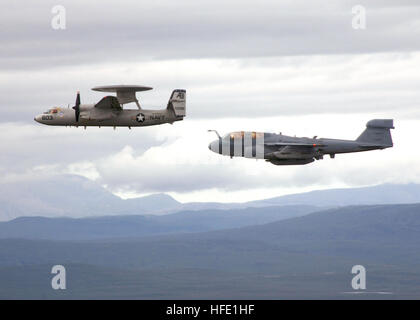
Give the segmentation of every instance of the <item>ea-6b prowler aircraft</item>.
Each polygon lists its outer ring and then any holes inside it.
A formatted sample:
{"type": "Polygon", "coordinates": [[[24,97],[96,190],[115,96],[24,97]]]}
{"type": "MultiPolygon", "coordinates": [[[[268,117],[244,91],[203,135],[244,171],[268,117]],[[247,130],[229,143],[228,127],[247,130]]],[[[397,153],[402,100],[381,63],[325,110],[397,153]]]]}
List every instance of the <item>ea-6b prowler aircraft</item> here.
{"type": "Polygon", "coordinates": [[[40,123],[48,125],[59,126],[96,126],[128,127],[147,126],[163,124],[183,120],[186,114],[186,90],[182,89],[173,90],[166,109],[158,110],[146,110],[141,108],[139,102],[136,97],[136,92],[141,91],[151,90],[151,87],[128,85],[115,85],[111,86],[101,86],[93,88],[91,90],[106,92],[116,92],[116,96],[107,96],[103,98],[95,104],[81,104],[80,95],[78,91],[75,104],[72,108],[62,108],[58,107],[52,108],[42,114],[36,116],[34,120],[40,123]],[[137,109],[123,109],[123,105],[134,101],[137,105],[137,109]]]}
{"type": "Polygon", "coordinates": [[[208,130],[216,132],[219,138],[209,144],[209,149],[213,152],[232,157],[241,157],[259,159],[263,159],[275,165],[304,165],[322,159],[325,154],[329,154],[332,159],[336,154],[366,151],[372,150],[389,148],[393,146],[390,130],[394,128],[392,119],[375,119],[368,122],[364,131],[356,140],[345,140],[324,138],[292,137],[280,134],[253,132],[233,132],[226,134],[223,138],[214,130],[208,130]]]}

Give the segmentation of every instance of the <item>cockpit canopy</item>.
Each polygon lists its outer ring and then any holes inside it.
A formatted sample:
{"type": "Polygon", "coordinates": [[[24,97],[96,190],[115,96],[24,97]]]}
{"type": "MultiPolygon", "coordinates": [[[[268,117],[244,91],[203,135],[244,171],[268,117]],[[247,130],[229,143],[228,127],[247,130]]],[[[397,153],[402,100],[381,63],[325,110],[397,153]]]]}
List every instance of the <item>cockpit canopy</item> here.
{"type": "Polygon", "coordinates": [[[61,111],[59,107],[54,107],[50,109],[47,111],[43,113],[45,114],[56,114],[60,112],[61,111]]]}
{"type": "Polygon", "coordinates": [[[242,138],[244,135],[244,131],[240,131],[242,132],[234,132],[228,133],[222,138],[225,140],[229,140],[230,138],[239,139],[237,138],[242,138]]]}
{"type": "Polygon", "coordinates": [[[264,133],[256,132],[251,132],[239,131],[237,132],[233,132],[226,134],[223,138],[223,140],[235,139],[242,139],[245,135],[246,134],[250,134],[251,138],[255,139],[256,137],[259,138],[263,137],[264,135],[264,133]]]}

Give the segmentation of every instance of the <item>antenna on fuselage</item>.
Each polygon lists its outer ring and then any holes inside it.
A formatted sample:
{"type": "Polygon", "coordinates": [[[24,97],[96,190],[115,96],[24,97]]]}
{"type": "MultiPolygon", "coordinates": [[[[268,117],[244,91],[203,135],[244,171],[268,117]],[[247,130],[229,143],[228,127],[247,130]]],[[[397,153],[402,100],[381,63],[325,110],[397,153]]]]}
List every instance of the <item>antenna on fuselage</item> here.
{"type": "Polygon", "coordinates": [[[208,132],[215,132],[219,139],[221,139],[221,137],[217,131],[218,130],[208,130],[208,132]]]}

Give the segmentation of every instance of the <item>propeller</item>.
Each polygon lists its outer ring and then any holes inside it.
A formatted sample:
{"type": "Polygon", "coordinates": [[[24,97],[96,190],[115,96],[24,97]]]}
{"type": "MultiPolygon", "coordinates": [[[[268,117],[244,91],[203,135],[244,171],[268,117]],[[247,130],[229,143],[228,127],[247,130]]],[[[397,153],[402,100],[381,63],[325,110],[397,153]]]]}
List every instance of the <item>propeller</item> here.
{"type": "Polygon", "coordinates": [[[72,107],[75,111],[75,115],[76,121],[77,122],[79,121],[80,109],[80,94],[78,90],[77,95],[75,105],[76,106],[72,107]]]}

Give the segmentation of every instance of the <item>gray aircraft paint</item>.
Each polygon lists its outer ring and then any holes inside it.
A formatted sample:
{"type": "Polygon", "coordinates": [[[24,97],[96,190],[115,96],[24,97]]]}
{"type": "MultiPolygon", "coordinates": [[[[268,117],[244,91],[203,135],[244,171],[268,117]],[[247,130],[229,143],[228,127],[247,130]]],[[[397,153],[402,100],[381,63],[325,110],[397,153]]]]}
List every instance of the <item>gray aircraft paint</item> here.
{"type": "Polygon", "coordinates": [[[264,159],[264,138],[265,134],[258,132],[248,132],[243,131],[239,132],[233,132],[228,134],[224,137],[220,138],[209,145],[209,148],[214,152],[229,156],[234,156],[260,159],[264,159]]]}
{"type": "Polygon", "coordinates": [[[225,156],[250,158],[259,159],[265,159],[275,165],[288,165],[307,164],[317,160],[321,160],[326,153],[333,159],[336,154],[367,151],[371,150],[388,148],[393,146],[390,130],[394,128],[392,119],[375,119],[368,122],[364,131],[356,140],[347,140],[323,138],[292,137],[280,134],[242,131],[229,133],[222,137],[218,135],[218,139],[209,144],[209,149],[214,152],[225,156]]]}
{"type": "Polygon", "coordinates": [[[38,115],[33,119],[40,123],[53,126],[93,126],[134,127],[151,126],[183,120],[186,114],[186,91],[182,89],[173,90],[166,109],[156,110],[151,110],[141,109],[135,96],[135,91],[142,91],[152,89],[148,87],[122,86],[111,86],[107,87],[98,87],[93,89],[99,91],[108,91],[117,92],[118,97],[110,96],[105,97],[95,104],[79,104],[80,115],[77,122],[74,108],[59,108],[61,107],[52,108],[43,114],[38,115]],[[127,103],[132,102],[136,102],[138,109],[122,109],[122,102],[127,103]],[[120,92],[123,88],[126,91],[120,92]]]}

